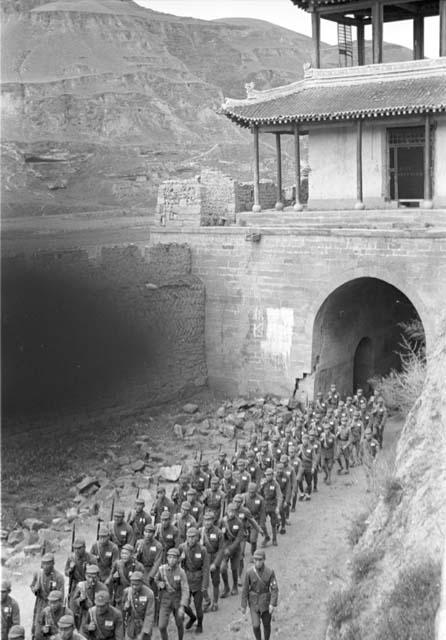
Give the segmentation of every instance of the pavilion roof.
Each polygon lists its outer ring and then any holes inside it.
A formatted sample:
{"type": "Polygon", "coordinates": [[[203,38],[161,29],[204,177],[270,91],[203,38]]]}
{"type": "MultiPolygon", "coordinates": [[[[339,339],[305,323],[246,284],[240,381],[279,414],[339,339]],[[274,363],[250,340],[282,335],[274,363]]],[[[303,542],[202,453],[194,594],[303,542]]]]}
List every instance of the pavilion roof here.
{"type": "Polygon", "coordinates": [[[227,100],[222,107],[222,113],[241,126],[282,124],[345,120],[446,111],[446,67],[440,67],[425,74],[396,74],[386,77],[379,74],[369,75],[349,81],[346,73],[342,79],[322,82],[310,78],[285,86],[261,92],[254,92],[245,100],[227,100]]]}

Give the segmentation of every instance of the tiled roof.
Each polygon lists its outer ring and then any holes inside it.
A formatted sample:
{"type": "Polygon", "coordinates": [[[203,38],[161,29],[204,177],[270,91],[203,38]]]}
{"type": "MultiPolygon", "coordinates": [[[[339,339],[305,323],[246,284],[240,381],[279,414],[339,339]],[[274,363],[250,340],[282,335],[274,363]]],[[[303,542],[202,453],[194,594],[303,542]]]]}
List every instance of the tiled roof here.
{"type": "Polygon", "coordinates": [[[306,10],[312,5],[341,5],[347,2],[351,2],[351,0],[291,0],[294,4],[303,9],[306,10]]]}
{"type": "Polygon", "coordinates": [[[248,127],[253,124],[279,124],[342,120],[393,115],[415,114],[442,111],[446,111],[446,73],[441,73],[424,77],[381,79],[364,78],[362,82],[322,84],[309,83],[303,80],[287,87],[278,88],[274,96],[274,89],[263,93],[259,92],[252,98],[244,100],[227,100],[221,109],[224,114],[239,125],[248,127]]]}

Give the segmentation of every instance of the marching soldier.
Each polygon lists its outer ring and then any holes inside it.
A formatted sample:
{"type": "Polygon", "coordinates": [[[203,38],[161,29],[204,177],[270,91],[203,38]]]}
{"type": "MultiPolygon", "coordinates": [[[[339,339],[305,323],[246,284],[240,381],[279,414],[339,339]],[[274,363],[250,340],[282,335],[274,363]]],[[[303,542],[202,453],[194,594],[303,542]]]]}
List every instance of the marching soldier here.
{"type": "Polygon", "coordinates": [[[72,598],[78,583],[86,580],[86,566],[98,563],[97,562],[96,558],[93,554],[86,552],[86,544],[84,538],[76,538],[73,543],[73,553],[68,558],[65,565],[65,574],[69,579],[68,601],[68,605],[73,611],[73,605],[72,598]]]}
{"type": "MultiPolygon", "coordinates": [[[[278,517],[283,499],[281,490],[277,482],[273,477],[273,470],[269,466],[265,471],[265,476],[264,481],[261,487],[260,492],[265,501],[265,516],[270,518],[272,533],[272,544],[277,547],[277,531],[278,517]]],[[[265,519],[265,531],[267,534],[261,545],[265,547],[267,543],[271,539],[267,533],[266,518],[265,519]]]]}
{"type": "Polygon", "coordinates": [[[15,599],[11,597],[11,584],[9,580],[4,579],[1,583],[1,609],[2,613],[1,622],[1,630],[2,640],[7,640],[9,631],[14,625],[20,625],[20,613],[19,606],[15,599]]]}
{"type": "Polygon", "coordinates": [[[318,471],[320,466],[321,454],[321,450],[319,438],[319,433],[316,427],[310,431],[309,435],[310,439],[310,443],[313,448],[315,456],[314,465],[314,469],[312,473],[312,483],[313,492],[318,492],[318,471]]]}
{"type": "Polygon", "coordinates": [[[53,638],[58,632],[58,624],[61,617],[66,615],[73,616],[72,612],[68,607],[64,606],[62,592],[58,590],[52,590],[48,597],[48,606],[43,609],[36,626],[36,640],[41,640],[53,638]]]}
{"type": "Polygon", "coordinates": [[[284,464],[279,461],[276,465],[276,477],[275,479],[280,488],[282,498],[279,509],[280,527],[279,531],[281,535],[286,533],[286,526],[287,508],[291,503],[291,496],[292,490],[290,478],[285,471],[284,464]]]}
{"type": "Polygon", "coordinates": [[[259,487],[262,475],[262,472],[257,462],[256,457],[256,452],[251,448],[247,453],[247,465],[246,469],[249,474],[251,478],[251,482],[253,482],[259,487]]]}
{"type": "Polygon", "coordinates": [[[108,592],[100,591],[95,595],[95,605],[88,610],[88,614],[82,630],[85,636],[92,640],[123,640],[124,636],[123,627],[123,618],[120,610],[110,605],[110,597],[108,592]]]}
{"type": "Polygon", "coordinates": [[[245,614],[247,607],[249,605],[253,630],[256,640],[262,640],[261,627],[263,623],[264,637],[265,640],[269,640],[271,632],[271,620],[274,609],[278,603],[278,586],[274,571],[265,565],[265,554],[263,550],[257,550],[254,554],[254,566],[249,569],[246,574],[242,591],[241,602],[242,613],[245,614]]]}
{"type": "Polygon", "coordinates": [[[342,459],[345,463],[345,473],[349,474],[350,453],[351,439],[351,430],[347,420],[346,416],[342,416],[341,419],[340,424],[336,433],[337,445],[337,460],[339,467],[337,474],[341,474],[343,470],[342,459]]]}
{"type": "Polygon", "coordinates": [[[103,525],[101,525],[98,532],[98,540],[91,546],[90,553],[96,557],[99,570],[99,580],[104,583],[106,582],[110,575],[113,564],[119,559],[119,550],[117,545],[110,541],[110,533],[107,527],[103,525]]]}
{"type": "Polygon", "coordinates": [[[135,570],[130,577],[130,587],[127,587],[124,592],[124,618],[125,640],[151,640],[154,623],[155,605],[155,599],[152,590],[147,586],[143,584],[143,576],[141,572],[135,570]]]}
{"type": "Polygon", "coordinates": [[[180,514],[176,514],[174,520],[174,524],[178,531],[178,540],[182,543],[186,541],[186,537],[187,531],[190,527],[197,527],[197,522],[191,514],[191,505],[188,501],[184,501],[181,506],[181,510],[180,514]]]}
{"type": "Polygon", "coordinates": [[[129,524],[125,522],[125,511],[121,508],[117,508],[114,512],[113,520],[109,523],[109,528],[111,540],[118,548],[120,551],[124,545],[129,544],[133,546],[134,542],[134,533],[133,529],[129,524]]]}
{"type": "Polygon", "coordinates": [[[163,487],[158,487],[156,494],[156,500],[151,509],[151,514],[154,519],[154,523],[157,524],[161,522],[161,517],[163,513],[167,511],[171,515],[175,514],[175,506],[173,502],[166,496],[166,489],[163,487]]]}
{"type": "Polygon", "coordinates": [[[250,512],[252,517],[258,526],[254,526],[250,527],[249,539],[251,548],[251,555],[252,557],[257,547],[258,535],[261,532],[264,537],[266,537],[265,524],[265,508],[264,499],[258,492],[256,483],[252,482],[248,485],[248,492],[243,495],[243,502],[245,506],[250,512]]]}
{"type": "Polygon", "coordinates": [[[329,423],[325,422],[323,425],[323,433],[320,439],[321,447],[321,463],[324,474],[324,481],[327,485],[331,485],[331,475],[334,462],[336,442],[335,435],[331,432],[329,423]]]}
{"type": "Polygon", "coordinates": [[[236,486],[236,493],[241,494],[246,492],[249,484],[251,481],[251,477],[249,473],[246,469],[247,465],[247,460],[243,458],[238,458],[236,465],[237,465],[237,470],[233,474],[233,478],[235,482],[236,486]]]}
{"type": "Polygon", "coordinates": [[[164,511],[161,515],[161,521],[157,526],[155,534],[155,539],[159,541],[163,548],[163,554],[162,561],[164,564],[167,560],[167,552],[171,549],[178,546],[179,542],[179,534],[178,530],[171,522],[171,515],[169,511],[164,511]]]}
{"type": "Polygon", "coordinates": [[[200,461],[196,460],[193,463],[193,467],[191,475],[190,482],[191,488],[195,489],[198,495],[201,496],[204,492],[206,488],[206,480],[205,475],[201,471],[200,461]]]}
{"type": "Polygon", "coordinates": [[[171,548],[167,553],[167,563],[160,566],[155,579],[160,595],[160,606],[159,629],[162,640],[168,640],[168,636],[167,629],[170,616],[173,612],[178,634],[178,640],[182,640],[184,632],[183,621],[185,608],[189,602],[189,589],[186,575],[183,569],[179,565],[179,558],[180,554],[177,548],[171,548]]]}
{"type": "Polygon", "coordinates": [[[75,629],[74,620],[72,614],[68,615],[64,615],[59,619],[58,624],[58,633],[54,636],[54,640],[86,640],[84,636],[75,629]]]}
{"type": "Polygon", "coordinates": [[[301,461],[301,465],[299,468],[298,482],[299,492],[299,500],[310,500],[311,498],[313,476],[316,466],[316,454],[310,440],[309,434],[304,432],[302,435],[302,442],[298,449],[297,454],[301,461]],[[303,483],[304,479],[306,484],[306,489],[305,492],[303,483]]]}
{"type": "Polygon", "coordinates": [[[71,600],[71,609],[73,613],[75,621],[75,625],[78,630],[82,628],[89,609],[94,605],[96,593],[100,591],[106,591],[107,587],[103,583],[99,581],[99,568],[95,565],[87,565],[85,574],[87,579],[78,583],[73,593],[71,600]]]}
{"type": "Polygon", "coordinates": [[[223,504],[225,497],[224,493],[219,489],[220,480],[215,476],[213,476],[210,481],[210,488],[206,489],[206,490],[203,496],[203,504],[206,509],[215,513],[218,520],[218,514],[220,514],[223,516],[222,508],[223,510],[223,504]]]}
{"type": "Polygon", "coordinates": [[[228,468],[224,472],[224,477],[222,483],[222,490],[225,495],[225,501],[226,505],[232,501],[236,493],[236,484],[233,478],[232,470],[228,468]]]}
{"type": "Polygon", "coordinates": [[[364,437],[361,443],[361,455],[363,462],[367,485],[367,492],[371,491],[373,479],[373,468],[375,463],[375,459],[379,449],[379,443],[372,435],[372,430],[368,427],[364,433],[364,437]]]}
{"type": "Polygon", "coordinates": [[[179,548],[182,567],[185,571],[188,582],[190,597],[194,599],[195,615],[188,604],[184,607],[185,613],[190,617],[185,628],[191,629],[196,620],[196,633],[202,633],[203,629],[203,594],[207,592],[209,581],[209,557],[205,547],[199,543],[199,531],[194,527],[187,530],[187,538],[185,543],[181,544],[179,548]]]}
{"type": "Polygon", "coordinates": [[[175,512],[178,513],[180,512],[182,503],[187,500],[187,491],[190,487],[188,477],[183,475],[179,479],[179,485],[175,486],[172,491],[171,496],[171,500],[175,506],[175,512]]]}
{"type": "Polygon", "coordinates": [[[128,524],[132,527],[133,531],[133,544],[136,544],[137,541],[143,538],[144,533],[144,529],[146,525],[152,522],[152,519],[149,513],[144,509],[145,505],[144,499],[138,496],[135,501],[135,508],[129,514],[127,520],[128,524]]]}
{"type": "Polygon", "coordinates": [[[210,599],[207,589],[203,594],[204,610],[210,609],[212,611],[217,611],[218,607],[220,576],[220,566],[223,555],[223,548],[224,540],[222,531],[216,526],[215,522],[216,516],[211,510],[204,513],[203,526],[200,530],[200,543],[206,549],[209,558],[210,572],[210,576],[212,584],[212,600],[210,599]]]}
{"type": "Polygon", "coordinates": [[[223,581],[224,589],[220,598],[226,598],[229,594],[234,595],[238,595],[238,581],[240,561],[241,545],[244,538],[244,531],[242,523],[236,515],[236,504],[230,503],[227,507],[227,515],[222,518],[221,523],[221,529],[224,537],[223,558],[221,566],[221,576],[223,581]],[[228,564],[230,560],[233,583],[232,591],[229,587],[228,570],[228,564]]]}
{"type": "Polygon", "coordinates": [[[201,524],[203,509],[203,505],[199,502],[198,497],[198,493],[195,488],[191,487],[187,492],[187,501],[190,505],[190,515],[195,519],[196,523],[201,524]]]}
{"type": "MultiPolygon", "coordinates": [[[[250,531],[252,528],[257,529],[257,533],[261,533],[261,529],[253,517],[250,511],[243,503],[243,494],[236,494],[233,501],[236,509],[236,515],[242,523],[243,537],[240,547],[239,579],[240,579],[244,569],[244,558],[246,543],[250,536],[250,531]]],[[[240,582],[239,586],[242,586],[240,582]]]]}
{"type": "Polygon", "coordinates": [[[136,552],[136,559],[144,566],[144,583],[150,587],[156,596],[154,578],[162,560],[163,554],[163,547],[161,543],[155,539],[155,526],[153,523],[146,525],[144,532],[144,538],[137,543],[136,552]]]}
{"type": "Polygon", "coordinates": [[[41,570],[34,573],[30,587],[36,598],[34,609],[31,635],[34,639],[37,624],[43,610],[48,604],[48,597],[51,591],[56,590],[60,591],[64,595],[64,576],[56,570],[54,564],[54,554],[48,553],[41,558],[41,570]]]}
{"type": "Polygon", "coordinates": [[[125,545],[121,550],[121,557],[113,566],[111,574],[107,582],[107,586],[112,596],[112,601],[114,605],[122,611],[124,590],[130,586],[130,577],[136,570],[144,574],[144,566],[133,557],[134,550],[131,545],[125,545]]]}
{"type": "Polygon", "coordinates": [[[218,455],[218,461],[214,467],[214,473],[217,478],[221,481],[223,480],[225,470],[229,468],[229,464],[227,460],[227,456],[225,452],[220,452],[218,455]]]}

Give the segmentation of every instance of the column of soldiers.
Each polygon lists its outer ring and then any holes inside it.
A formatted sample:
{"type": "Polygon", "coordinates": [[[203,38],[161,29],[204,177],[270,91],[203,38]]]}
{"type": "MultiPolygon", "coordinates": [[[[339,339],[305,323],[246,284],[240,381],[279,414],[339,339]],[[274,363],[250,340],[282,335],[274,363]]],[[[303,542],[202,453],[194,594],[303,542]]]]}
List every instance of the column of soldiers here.
{"type": "MultiPolygon", "coordinates": [[[[242,610],[250,607],[254,636],[260,639],[262,623],[265,640],[269,640],[272,610],[277,605],[278,589],[274,572],[266,567],[264,547],[278,544],[278,534],[285,534],[298,501],[308,501],[318,489],[318,474],[324,472],[323,482],[330,485],[334,462],[338,465],[337,473],[348,473],[352,466],[364,464],[369,489],[373,461],[382,444],[387,412],[382,398],[365,398],[361,389],[352,397],[342,400],[334,384],[325,398],[321,393],[305,409],[290,411],[288,423],[281,416],[262,420],[249,443],[237,446],[232,458],[222,451],[212,468],[207,462],[195,460],[190,475],[183,475],[168,498],[164,487],[157,487],[156,500],[148,512],[143,499],[137,496],[134,507],[127,515],[123,509],[114,509],[112,522],[98,526],[97,539],[87,552],[85,539],[75,538],[64,571],[69,586],[65,597],[64,576],[55,569],[53,554],[47,553],[42,557],[41,570],[35,575],[30,588],[36,597],[32,630],[32,640],[83,640],[150,640],[154,627],[158,627],[162,640],[167,640],[169,619],[173,617],[179,638],[195,625],[195,633],[202,633],[204,613],[218,611],[220,599],[237,595],[242,585],[242,610]],[[245,556],[248,544],[250,565],[245,571],[245,556]]],[[[17,603],[9,596],[10,584],[2,581],[2,640],[13,639],[21,628],[17,603]]]]}

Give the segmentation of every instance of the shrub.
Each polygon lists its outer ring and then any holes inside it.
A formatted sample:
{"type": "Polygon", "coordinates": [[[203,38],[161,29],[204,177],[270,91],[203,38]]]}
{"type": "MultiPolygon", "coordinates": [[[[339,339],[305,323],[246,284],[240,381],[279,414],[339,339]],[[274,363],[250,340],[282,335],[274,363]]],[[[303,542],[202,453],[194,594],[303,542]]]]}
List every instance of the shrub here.
{"type": "Polygon", "coordinates": [[[382,549],[376,548],[378,549],[367,549],[354,554],[352,562],[352,578],[356,584],[371,574],[376,568],[377,563],[382,559],[384,552],[382,549]]]}
{"type": "Polygon", "coordinates": [[[399,480],[395,477],[391,477],[386,479],[384,486],[383,497],[384,503],[392,509],[394,509],[401,501],[403,493],[403,487],[399,480]]]}
{"type": "Polygon", "coordinates": [[[351,523],[347,533],[347,539],[349,544],[353,547],[357,544],[364,533],[367,527],[367,519],[369,515],[369,511],[364,511],[351,518],[351,523]]]}
{"type": "Polygon", "coordinates": [[[402,570],[399,575],[397,581],[384,604],[383,614],[376,629],[375,636],[376,640],[425,640],[435,637],[435,617],[440,604],[441,580],[441,563],[428,558],[402,570]]]}
{"type": "Polygon", "coordinates": [[[353,617],[355,610],[356,589],[352,588],[343,589],[333,592],[330,597],[327,606],[329,622],[337,629],[339,629],[343,623],[349,620],[353,617]]]}

